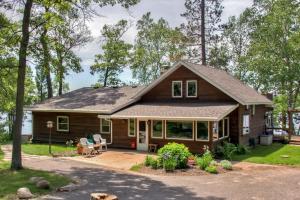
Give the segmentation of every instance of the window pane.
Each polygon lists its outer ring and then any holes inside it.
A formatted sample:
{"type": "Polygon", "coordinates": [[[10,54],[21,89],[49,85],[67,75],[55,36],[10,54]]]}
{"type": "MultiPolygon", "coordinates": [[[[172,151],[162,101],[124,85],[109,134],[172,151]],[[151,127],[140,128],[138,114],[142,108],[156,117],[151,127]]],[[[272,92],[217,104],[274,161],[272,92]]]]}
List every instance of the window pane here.
{"type": "Polygon", "coordinates": [[[131,136],[135,136],[135,120],[133,119],[129,119],[129,127],[130,125],[129,130],[129,135],[131,136]]]}
{"type": "Polygon", "coordinates": [[[209,136],[208,131],[208,122],[197,122],[197,139],[200,140],[208,140],[209,136]]]}
{"type": "Polygon", "coordinates": [[[105,126],[109,126],[109,122],[110,123],[108,120],[102,119],[102,125],[105,126]]]}
{"type": "Polygon", "coordinates": [[[162,121],[158,120],[160,121],[154,120],[153,122],[152,129],[153,133],[152,134],[153,137],[162,137],[162,121]]]}
{"type": "Polygon", "coordinates": [[[68,124],[59,124],[58,127],[59,125],[59,130],[68,130],[68,124]]]}
{"type": "Polygon", "coordinates": [[[224,136],[229,136],[229,130],[227,129],[229,129],[228,125],[229,127],[228,123],[229,121],[227,117],[225,120],[224,118],[224,136]]]}
{"type": "Polygon", "coordinates": [[[188,139],[192,139],[193,137],[193,123],[191,122],[183,122],[167,121],[167,138],[171,138],[188,139]]]}
{"type": "Polygon", "coordinates": [[[188,96],[196,96],[196,82],[188,82],[188,96]]]}
{"type": "Polygon", "coordinates": [[[217,140],[218,138],[218,122],[214,122],[213,125],[213,140],[217,140]]]}
{"type": "Polygon", "coordinates": [[[181,91],[182,93],[181,88],[181,82],[173,82],[173,96],[182,96],[182,94],[181,91]]]}
{"type": "Polygon", "coordinates": [[[219,138],[222,138],[223,136],[223,120],[220,120],[218,126],[218,134],[219,138]]]}
{"type": "Polygon", "coordinates": [[[105,133],[109,133],[110,131],[110,121],[103,119],[101,119],[101,131],[105,133]]]}
{"type": "Polygon", "coordinates": [[[110,127],[108,126],[102,126],[102,132],[110,132],[110,127]]]}
{"type": "Polygon", "coordinates": [[[58,123],[68,123],[68,118],[66,117],[59,117],[58,119],[58,123]]]}

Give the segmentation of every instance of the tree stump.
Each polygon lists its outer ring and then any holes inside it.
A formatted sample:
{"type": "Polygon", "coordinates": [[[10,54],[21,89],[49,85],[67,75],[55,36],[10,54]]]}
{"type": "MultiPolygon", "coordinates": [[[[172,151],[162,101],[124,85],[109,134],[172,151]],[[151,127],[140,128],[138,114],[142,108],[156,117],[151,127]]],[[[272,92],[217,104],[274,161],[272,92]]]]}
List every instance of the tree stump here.
{"type": "Polygon", "coordinates": [[[90,200],[118,200],[117,196],[109,194],[103,193],[91,193],[90,197],[91,196],[90,200]]]}

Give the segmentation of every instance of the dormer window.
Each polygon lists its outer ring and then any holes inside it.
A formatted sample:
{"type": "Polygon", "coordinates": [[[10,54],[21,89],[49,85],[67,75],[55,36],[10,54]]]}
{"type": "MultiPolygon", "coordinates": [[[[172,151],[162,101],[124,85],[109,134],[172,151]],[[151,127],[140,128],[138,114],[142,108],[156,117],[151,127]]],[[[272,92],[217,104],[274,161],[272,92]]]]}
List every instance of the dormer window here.
{"type": "Polygon", "coordinates": [[[197,80],[188,80],[186,86],[186,96],[189,97],[197,97],[197,80]]]}
{"type": "Polygon", "coordinates": [[[182,96],[182,81],[172,81],[172,97],[175,98],[181,98],[182,96]]]}

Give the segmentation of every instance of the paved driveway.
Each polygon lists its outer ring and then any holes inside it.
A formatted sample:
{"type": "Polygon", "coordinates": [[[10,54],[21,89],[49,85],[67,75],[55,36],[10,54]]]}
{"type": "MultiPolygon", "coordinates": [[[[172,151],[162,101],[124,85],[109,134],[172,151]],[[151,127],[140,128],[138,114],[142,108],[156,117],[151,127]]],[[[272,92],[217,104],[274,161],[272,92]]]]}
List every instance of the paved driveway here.
{"type": "Polygon", "coordinates": [[[66,193],[54,193],[49,196],[43,198],[46,199],[88,200],[91,192],[105,192],[115,194],[122,200],[132,199],[155,200],[165,200],[177,199],[181,200],[208,199],[216,200],[231,199],[242,199],[244,200],[251,199],[255,200],[260,199],[277,199],[281,200],[300,199],[300,169],[298,168],[259,166],[260,167],[250,165],[243,170],[217,175],[189,176],[153,176],[130,173],[120,170],[112,171],[100,166],[67,159],[32,156],[27,156],[24,160],[24,165],[32,168],[52,171],[78,177],[83,180],[86,180],[86,184],[82,186],[75,191],[66,193]]]}

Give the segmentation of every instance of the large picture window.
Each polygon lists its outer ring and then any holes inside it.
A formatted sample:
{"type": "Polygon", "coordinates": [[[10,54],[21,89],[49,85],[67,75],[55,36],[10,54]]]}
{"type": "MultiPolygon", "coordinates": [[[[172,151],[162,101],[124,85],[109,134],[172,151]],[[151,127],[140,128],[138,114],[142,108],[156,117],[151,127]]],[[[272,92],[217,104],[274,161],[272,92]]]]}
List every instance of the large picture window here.
{"type": "Polygon", "coordinates": [[[172,97],[179,98],[177,97],[182,97],[182,81],[173,81],[172,84],[172,97]]]}
{"type": "Polygon", "coordinates": [[[67,116],[57,116],[57,131],[59,131],[68,132],[69,130],[69,117],[67,116]]]}
{"type": "Polygon", "coordinates": [[[189,80],[188,82],[187,80],[186,89],[187,97],[197,97],[197,81],[195,80],[189,80]]]}
{"type": "Polygon", "coordinates": [[[196,135],[196,140],[201,141],[208,141],[209,139],[209,128],[208,124],[210,123],[206,122],[198,121],[197,124],[196,128],[196,132],[197,136],[196,135]]]}
{"type": "Polygon", "coordinates": [[[152,138],[163,138],[163,124],[161,120],[153,120],[152,123],[152,138]]]}
{"type": "Polygon", "coordinates": [[[128,122],[128,136],[133,137],[135,137],[135,127],[136,127],[135,123],[135,119],[129,119],[128,122]]]}
{"type": "Polygon", "coordinates": [[[189,140],[193,140],[193,122],[191,121],[166,121],[166,138],[171,139],[176,139],[189,140]]]}
{"type": "Polygon", "coordinates": [[[110,123],[111,125],[110,121],[105,119],[101,118],[101,133],[110,133],[111,128],[110,123]]]}

